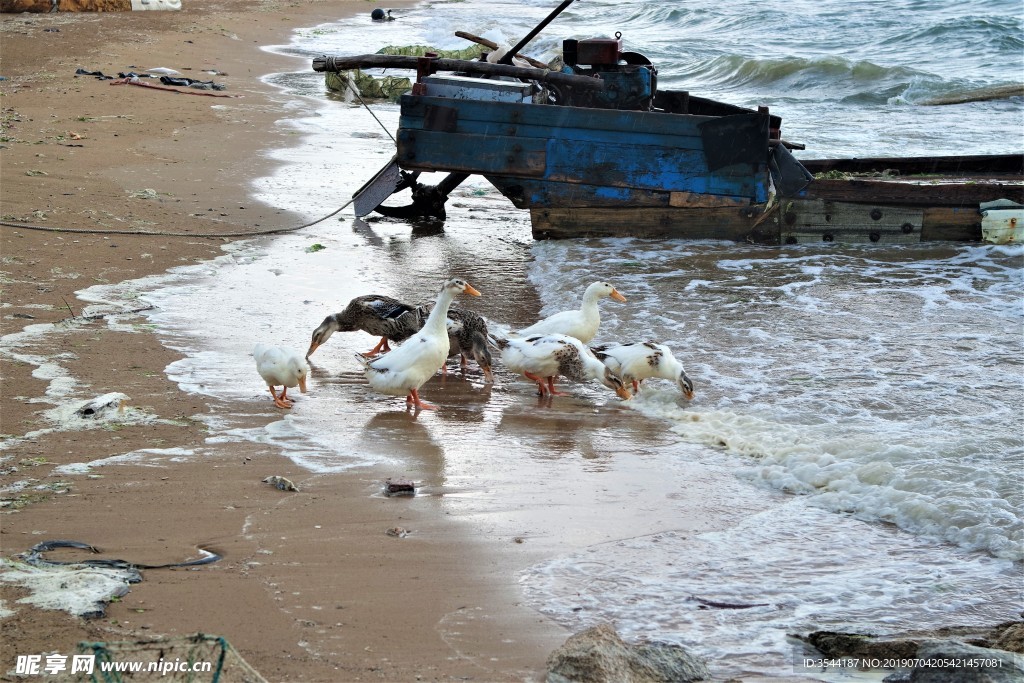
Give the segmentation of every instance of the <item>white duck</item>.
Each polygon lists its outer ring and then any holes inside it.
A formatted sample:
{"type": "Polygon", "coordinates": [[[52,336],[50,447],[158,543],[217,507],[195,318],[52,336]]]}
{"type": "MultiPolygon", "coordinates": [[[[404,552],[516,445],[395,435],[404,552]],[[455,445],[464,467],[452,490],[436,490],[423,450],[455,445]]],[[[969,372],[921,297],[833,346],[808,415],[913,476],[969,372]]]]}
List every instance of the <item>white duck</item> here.
{"type": "Polygon", "coordinates": [[[600,361],[587,346],[574,337],[562,334],[548,334],[520,338],[496,339],[496,344],[501,350],[503,363],[510,369],[537,383],[540,396],[547,394],[558,395],[563,394],[554,388],[554,378],[560,374],[574,381],[596,380],[614,391],[623,399],[629,399],[630,395],[619,378],[600,361]]]}
{"type": "Polygon", "coordinates": [[[468,283],[460,279],[450,279],[444,283],[434,306],[421,329],[398,347],[375,359],[371,359],[362,354],[355,354],[362,364],[371,387],[381,393],[392,395],[406,395],[406,403],[420,409],[434,409],[433,405],[421,401],[417,390],[440,369],[448,357],[450,346],[446,323],[448,310],[456,295],[464,293],[480,297],[479,292],[468,283]]]}
{"type": "Polygon", "coordinates": [[[626,298],[608,282],[595,282],[585,290],[581,309],[556,313],[516,333],[520,337],[551,334],[562,334],[574,337],[585,343],[590,342],[596,335],[600,324],[599,299],[610,297],[621,302],[626,302],[626,298]]]}
{"type": "MultiPolygon", "coordinates": [[[[449,358],[459,356],[461,369],[464,373],[468,365],[468,358],[473,357],[484,375],[486,383],[490,384],[494,382],[488,330],[486,320],[478,314],[465,308],[453,306],[448,311],[446,324],[449,340],[449,358]]],[[[417,311],[426,317],[434,305],[433,301],[418,307],[417,311]]],[[[446,365],[442,365],[442,371],[447,374],[446,365]]]]}
{"type": "Polygon", "coordinates": [[[640,383],[645,379],[654,377],[666,379],[676,382],[686,399],[692,400],[694,393],[693,383],[687,375],[681,363],[675,357],[666,345],[653,342],[643,342],[626,344],[610,344],[591,347],[597,358],[614,373],[618,375],[626,382],[631,382],[634,394],[638,392],[640,383]]]}
{"type": "Polygon", "coordinates": [[[252,354],[256,362],[258,372],[267,384],[276,406],[283,408],[291,408],[293,401],[286,396],[287,389],[298,386],[302,393],[306,393],[306,380],[310,370],[309,366],[301,354],[292,350],[261,344],[256,344],[253,349],[252,354]],[[275,389],[278,385],[282,386],[280,394],[276,393],[275,389]]]}

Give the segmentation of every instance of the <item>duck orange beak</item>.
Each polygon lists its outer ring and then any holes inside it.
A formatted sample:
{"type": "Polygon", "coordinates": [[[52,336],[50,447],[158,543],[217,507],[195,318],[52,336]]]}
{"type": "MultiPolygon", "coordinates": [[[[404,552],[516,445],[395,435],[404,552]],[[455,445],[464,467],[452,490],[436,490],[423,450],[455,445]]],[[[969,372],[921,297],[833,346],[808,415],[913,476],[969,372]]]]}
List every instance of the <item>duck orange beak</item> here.
{"type": "Polygon", "coordinates": [[[304,357],[308,359],[319,346],[320,344],[314,341],[310,344],[309,348],[306,353],[304,357]]]}
{"type": "Polygon", "coordinates": [[[301,377],[298,379],[298,383],[301,393],[307,393],[306,381],[306,377],[301,377]]]}
{"type": "Polygon", "coordinates": [[[623,386],[619,386],[615,389],[615,393],[622,399],[625,400],[629,400],[633,397],[628,390],[623,386]]]}
{"type": "Polygon", "coordinates": [[[611,298],[623,303],[628,300],[620,293],[617,290],[613,289],[610,295],[611,298]]]}
{"type": "Polygon", "coordinates": [[[481,296],[481,293],[473,287],[467,283],[463,293],[469,294],[473,296],[481,296]]]}

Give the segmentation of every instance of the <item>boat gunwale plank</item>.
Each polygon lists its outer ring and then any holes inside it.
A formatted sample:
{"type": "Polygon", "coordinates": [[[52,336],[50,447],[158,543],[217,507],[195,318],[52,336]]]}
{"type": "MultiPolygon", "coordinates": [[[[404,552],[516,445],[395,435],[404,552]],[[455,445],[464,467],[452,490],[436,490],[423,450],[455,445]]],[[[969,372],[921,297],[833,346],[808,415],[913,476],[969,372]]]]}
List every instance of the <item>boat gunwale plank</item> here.
{"type": "MultiPolygon", "coordinates": [[[[553,194],[559,194],[559,208],[572,208],[576,209],[601,207],[620,208],[625,202],[629,207],[659,209],[700,207],[700,202],[686,201],[683,195],[695,194],[684,191],[667,191],[620,187],[598,186],[585,183],[566,183],[554,180],[545,180],[530,178],[515,178],[498,176],[486,178],[500,191],[516,189],[514,204],[518,208],[542,209],[548,206],[546,198],[553,194]],[[678,205],[672,205],[672,195],[677,195],[678,205]]],[[[731,208],[747,210],[758,204],[751,196],[730,194],[726,188],[717,189],[713,192],[696,193],[706,197],[703,208],[731,208]]]]}
{"type": "MultiPolygon", "coordinates": [[[[574,128],[584,130],[614,131],[628,130],[631,134],[647,134],[671,138],[677,136],[700,136],[699,124],[719,120],[723,117],[643,111],[603,109],[523,103],[491,102],[411,95],[406,94],[401,97],[401,118],[423,119],[425,107],[429,105],[454,108],[459,110],[459,120],[475,120],[501,125],[517,126],[521,125],[547,127],[553,130],[574,128]]],[[[746,113],[735,116],[752,116],[746,113]]]]}

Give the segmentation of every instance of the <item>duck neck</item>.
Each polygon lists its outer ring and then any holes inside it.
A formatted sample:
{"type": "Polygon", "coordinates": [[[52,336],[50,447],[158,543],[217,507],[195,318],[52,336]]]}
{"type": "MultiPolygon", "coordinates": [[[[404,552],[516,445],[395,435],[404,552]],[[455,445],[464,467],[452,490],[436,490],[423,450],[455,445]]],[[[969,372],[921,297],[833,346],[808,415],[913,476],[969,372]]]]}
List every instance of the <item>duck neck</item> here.
{"type": "Polygon", "coordinates": [[[606,368],[603,362],[587,353],[581,352],[581,362],[583,369],[583,376],[588,379],[602,380],[604,376],[606,368]]]}
{"type": "Polygon", "coordinates": [[[454,293],[445,287],[439,295],[423,326],[423,329],[435,334],[441,334],[446,333],[446,321],[449,308],[454,298],[454,293]]]}
{"type": "Polygon", "coordinates": [[[599,319],[600,316],[598,303],[600,296],[596,290],[588,289],[584,295],[581,310],[587,318],[595,318],[599,319]]]}

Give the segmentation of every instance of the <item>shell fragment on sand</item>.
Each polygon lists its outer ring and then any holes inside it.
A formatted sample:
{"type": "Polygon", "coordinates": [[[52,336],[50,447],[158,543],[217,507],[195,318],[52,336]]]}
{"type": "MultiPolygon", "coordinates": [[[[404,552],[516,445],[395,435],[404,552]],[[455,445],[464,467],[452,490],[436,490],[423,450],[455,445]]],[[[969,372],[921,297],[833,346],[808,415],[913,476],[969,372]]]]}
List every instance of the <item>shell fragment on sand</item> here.
{"type": "Polygon", "coordinates": [[[270,476],[262,480],[264,484],[267,483],[282,491],[298,491],[298,489],[293,482],[286,478],[274,475],[276,476],[270,476]]]}

